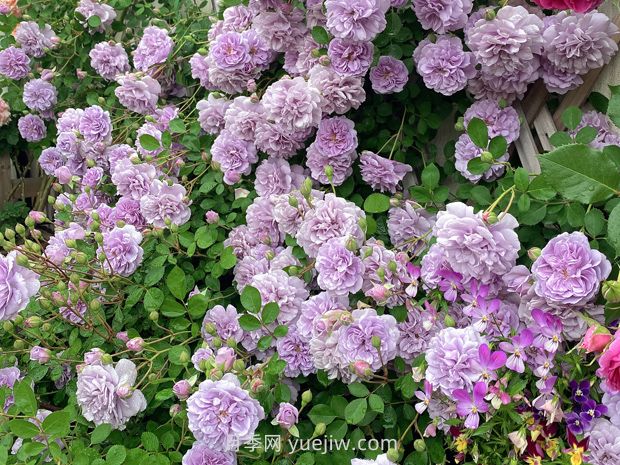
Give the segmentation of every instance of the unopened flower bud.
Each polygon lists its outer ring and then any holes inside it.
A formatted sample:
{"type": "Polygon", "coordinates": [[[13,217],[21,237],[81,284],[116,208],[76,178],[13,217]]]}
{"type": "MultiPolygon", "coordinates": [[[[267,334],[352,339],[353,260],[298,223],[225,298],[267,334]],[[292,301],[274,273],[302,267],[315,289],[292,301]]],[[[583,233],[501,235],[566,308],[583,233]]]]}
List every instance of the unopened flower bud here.
{"type": "Polygon", "coordinates": [[[49,349],[44,348],[40,346],[34,346],[30,352],[30,360],[35,361],[41,363],[47,363],[51,357],[51,353],[49,349]]]}
{"type": "Polygon", "coordinates": [[[330,165],[326,165],[324,168],[324,172],[329,182],[331,183],[333,179],[333,167],[330,165]]]}
{"type": "Polygon", "coordinates": [[[159,313],[156,311],[151,311],[149,314],[149,319],[152,321],[157,321],[159,317],[159,313]]]}
{"type": "Polygon", "coordinates": [[[488,224],[493,225],[491,224],[496,224],[498,221],[498,217],[496,213],[494,212],[486,212],[481,216],[483,216],[483,220],[488,224]]]}
{"type": "Polygon", "coordinates": [[[42,321],[40,317],[38,316],[33,316],[26,318],[24,322],[24,326],[28,328],[37,328],[41,325],[42,321]]]}
{"type": "Polygon", "coordinates": [[[319,64],[321,64],[323,66],[329,66],[331,63],[331,61],[327,55],[322,55],[319,59],[319,64]]]}
{"type": "Polygon", "coordinates": [[[173,417],[177,416],[182,410],[181,406],[178,404],[174,404],[170,407],[169,412],[170,416],[173,417]]]}
{"type": "Polygon", "coordinates": [[[16,256],[16,260],[17,264],[23,267],[28,267],[29,263],[29,262],[28,258],[24,255],[19,254],[16,256]]]}
{"type": "Polygon", "coordinates": [[[244,371],[245,367],[245,362],[244,364],[243,360],[237,359],[239,360],[235,360],[233,364],[233,370],[236,372],[240,372],[244,371]]]}
{"type": "Polygon", "coordinates": [[[537,247],[533,247],[533,248],[528,249],[527,254],[529,258],[533,261],[537,260],[538,258],[541,254],[541,249],[537,247]]]}
{"type": "Polygon", "coordinates": [[[424,440],[422,439],[416,439],[414,442],[414,449],[419,452],[422,452],[426,450],[426,445],[424,440]]]}
{"type": "Polygon", "coordinates": [[[386,455],[388,460],[395,463],[398,461],[400,453],[395,449],[393,448],[388,449],[388,450],[386,455]]]}
{"type": "Polygon", "coordinates": [[[483,151],[480,156],[482,162],[491,164],[494,162],[494,158],[492,154],[488,151],[483,151]]]}
{"type": "Polygon", "coordinates": [[[13,344],[13,347],[17,350],[21,350],[25,348],[26,346],[26,342],[20,339],[16,339],[13,344]]]}
{"type": "Polygon", "coordinates": [[[41,330],[44,332],[48,332],[51,331],[52,327],[53,326],[49,323],[45,323],[41,326],[41,330]]]}
{"type": "Polygon", "coordinates": [[[264,387],[264,383],[262,379],[258,378],[254,378],[251,382],[250,388],[253,393],[257,393],[261,391],[264,387]]]}
{"type": "Polygon", "coordinates": [[[302,393],[302,398],[301,396],[302,402],[302,406],[304,406],[311,402],[313,397],[312,392],[309,390],[307,390],[302,393]]]}
{"type": "Polygon", "coordinates": [[[125,343],[126,343],[130,340],[126,331],[121,331],[123,332],[117,332],[115,337],[121,341],[125,343]]]}
{"type": "Polygon", "coordinates": [[[463,117],[459,117],[456,122],[455,125],[455,130],[460,132],[465,130],[464,118],[463,117]]]}
{"type": "Polygon", "coordinates": [[[135,337],[126,342],[126,346],[128,350],[138,353],[142,351],[143,349],[144,344],[144,340],[140,337],[135,337]]]}
{"type": "Polygon", "coordinates": [[[23,224],[17,223],[14,228],[18,235],[19,234],[20,236],[24,236],[26,232],[26,229],[23,224]]]}
{"type": "Polygon", "coordinates": [[[205,221],[209,224],[217,224],[220,218],[218,213],[212,210],[210,210],[205,213],[205,221]]]}
{"type": "Polygon", "coordinates": [[[602,283],[602,292],[603,296],[607,302],[612,303],[620,303],[620,281],[606,281],[602,283]]]}
{"type": "Polygon", "coordinates": [[[326,424],[324,423],[318,423],[315,427],[315,429],[313,435],[315,437],[320,436],[324,434],[326,430],[326,424]]]}
{"type": "Polygon", "coordinates": [[[235,352],[232,348],[228,347],[221,347],[217,352],[215,356],[215,362],[218,368],[225,372],[230,371],[236,358],[235,352]]]}
{"type": "Polygon", "coordinates": [[[359,360],[352,363],[350,368],[353,373],[357,376],[361,378],[369,378],[372,374],[372,370],[368,362],[361,360],[359,360]]]}
{"type": "Polygon", "coordinates": [[[486,20],[490,21],[494,19],[495,19],[496,15],[495,11],[491,8],[487,8],[485,12],[485,16],[484,16],[486,20]]]}
{"type": "Polygon", "coordinates": [[[4,321],[3,323],[3,327],[4,331],[8,332],[12,332],[14,327],[12,322],[10,321],[4,321]]]}
{"type": "Polygon", "coordinates": [[[455,327],[456,325],[456,323],[454,319],[451,315],[447,314],[446,314],[444,318],[444,323],[446,327],[455,327]]]}
{"type": "Polygon", "coordinates": [[[310,197],[312,189],[312,181],[308,176],[303,182],[300,188],[301,193],[306,199],[310,197]]]}
{"type": "Polygon", "coordinates": [[[296,197],[293,195],[289,195],[288,200],[289,205],[294,208],[298,208],[299,203],[297,197],[296,197]]]}
{"type": "Polygon", "coordinates": [[[208,334],[214,336],[217,334],[217,329],[215,325],[213,323],[209,322],[207,323],[205,323],[203,327],[204,331],[208,334]]]}
{"type": "Polygon", "coordinates": [[[183,363],[181,364],[186,364],[191,360],[191,356],[189,352],[190,351],[185,350],[179,354],[179,362],[183,363]]]}
{"type": "Polygon", "coordinates": [[[190,383],[186,380],[180,380],[174,384],[172,389],[174,394],[176,395],[179,400],[186,400],[189,396],[191,391],[191,387],[190,383]]]}
{"type": "Polygon", "coordinates": [[[354,252],[356,252],[358,248],[358,245],[356,241],[353,237],[351,237],[347,240],[346,245],[346,247],[349,251],[354,252]]]}

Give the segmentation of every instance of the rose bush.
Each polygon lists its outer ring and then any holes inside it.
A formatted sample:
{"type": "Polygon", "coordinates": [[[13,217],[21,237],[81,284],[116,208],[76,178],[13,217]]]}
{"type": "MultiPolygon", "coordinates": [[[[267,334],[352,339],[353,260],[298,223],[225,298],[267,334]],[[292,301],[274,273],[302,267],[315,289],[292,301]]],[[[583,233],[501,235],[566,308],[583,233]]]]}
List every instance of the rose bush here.
{"type": "Polygon", "coordinates": [[[206,1],[61,0],[54,2],[0,0],[0,74],[2,78],[0,136],[7,147],[32,152],[49,178],[46,211],[35,210],[0,236],[0,344],[0,451],[1,463],[242,465],[291,464],[409,465],[446,463],[611,465],[620,462],[620,363],[618,255],[620,251],[620,92],[612,87],[610,98],[592,94],[593,112],[569,107],[562,119],[564,129],[550,137],[554,149],[538,156],[543,173],[527,173],[512,149],[523,122],[516,103],[537,80],[556,96],[581,85],[583,75],[608,63],[616,52],[618,28],[591,2],[540,4],[550,12],[518,0],[495,5],[471,1],[333,0],[320,1],[226,0],[217,9],[206,1]],[[435,136],[452,122],[454,114],[458,135],[438,147],[435,136]]]}

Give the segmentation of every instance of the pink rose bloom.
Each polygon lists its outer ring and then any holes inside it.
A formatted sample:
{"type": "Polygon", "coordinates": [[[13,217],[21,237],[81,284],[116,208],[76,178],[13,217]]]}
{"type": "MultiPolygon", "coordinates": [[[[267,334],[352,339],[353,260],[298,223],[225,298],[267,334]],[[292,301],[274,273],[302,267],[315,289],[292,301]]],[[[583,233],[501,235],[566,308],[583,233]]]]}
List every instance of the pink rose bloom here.
{"type": "Polygon", "coordinates": [[[611,335],[607,329],[599,325],[594,325],[589,327],[584,337],[580,347],[590,353],[595,352],[602,352],[612,339],[611,335]]]}
{"type": "Polygon", "coordinates": [[[536,4],[545,9],[572,10],[578,13],[583,13],[588,12],[598,7],[604,0],[533,0],[536,4]]]}
{"type": "Polygon", "coordinates": [[[620,391],[620,339],[616,338],[614,340],[608,348],[599,359],[600,369],[597,371],[597,375],[605,380],[610,390],[615,392],[620,391]]]}

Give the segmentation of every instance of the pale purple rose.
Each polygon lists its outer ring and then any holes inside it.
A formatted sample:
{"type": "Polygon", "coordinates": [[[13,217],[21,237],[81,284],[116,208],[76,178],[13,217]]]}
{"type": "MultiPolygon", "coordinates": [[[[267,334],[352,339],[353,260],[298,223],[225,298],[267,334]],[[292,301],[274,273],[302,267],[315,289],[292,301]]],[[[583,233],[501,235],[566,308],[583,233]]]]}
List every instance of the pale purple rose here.
{"type": "Polygon", "coordinates": [[[237,465],[237,460],[235,452],[225,452],[214,450],[204,443],[197,440],[185,454],[182,459],[182,465],[237,465]]]}
{"type": "Polygon", "coordinates": [[[426,352],[429,346],[431,340],[444,326],[439,313],[428,304],[424,309],[420,307],[408,307],[407,319],[398,325],[401,334],[401,338],[399,342],[399,356],[409,363],[413,362],[416,357],[426,352]]]}
{"type": "Polygon", "coordinates": [[[118,144],[107,147],[104,151],[104,157],[107,159],[110,173],[114,173],[117,163],[123,160],[129,160],[131,157],[136,155],[136,152],[134,148],[126,144],[118,144]]]}
{"type": "Polygon", "coordinates": [[[139,232],[146,228],[146,221],[141,213],[139,201],[128,197],[121,197],[112,210],[110,219],[114,222],[121,221],[134,226],[139,232]]]}
{"type": "Polygon", "coordinates": [[[49,239],[48,244],[45,249],[45,254],[54,264],[59,265],[70,254],[70,249],[66,246],[65,241],[68,239],[81,240],[85,238],[86,233],[83,227],[76,223],[70,223],[69,228],[62,230],[57,230],[54,236],[49,239]]]}
{"type": "Polygon", "coordinates": [[[152,182],[149,192],[140,199],[140,204],[141,212],[147,223],[159,228],[163,228],[170,224],[180,226],[186,223],[191,217],[191,210],[189,209],[186,189],[180,184],[176,184],[169,185],[157,179],[152,182]]]}
{"type": "Polygon", "coordinates": [[[95,32],[103,32],[110,28],[117,15],[114,9],[110,6],[97,0],[80,0],[80,1],[75,11],[85,18],[79,22],[85,27],[88,27],[91,34],[95,32]],[[100,20],[100,24],[95,27],[89,26],[89,19],[94,16],[98,17],[100,20]]]}
{"type": "Polygon", "coordinates": [[[238,70],[243,70],[246,64],[250,61],[249,46],[240,33],[234,32],[220,34],[217,38],[211,45],[209,53],[217,67],[228,72],[234,72],[238,70]]]}
{"type": "Polygon", "coordinates": [[[294,187],[299,187],[299,183],[295,184],[290,164],[285,160],[281,158],[269,158],[260,163],[256,170],[255,190],[259,196],[267,196],[281,194],[285,194],[291,191],[294,187]]]}
{"type": "Polygon", "coordinates": [[[464,283],[473,278],[484,284],[489,284],[507,273],[514,267],[520,246],[519,240],[515,231],[518,224],[515,218],[508,213],[501,215],[497,223],[489,224],[484,221],[482,212],[474,213],[473,208],[459,202],[447,204],[445,211],[438,212],[435,226],[436,244],[441,251],[445,260],[453,271],[462,274],[464,283]]]}
{"type": "Polygon", "coordinates": [[[112,125],[109,112],[105,111],[99,106],[95,105],[85,109],[80,120],[79,126],[79,130],[81,134],[87,142],[92,143],[101,142],[110,140],[112,129],[112,125]]]}
{"type": "Polygon", "coordinates": [[[556,68],[572,74],[582,75],[593,69],[601,68],[608,63],[618,50],[618,46],[613,38],[619,33],[619,29],[606,14],[597,11],[593,11],[583,14],[570,13],[563,11],[556,15],[548,23],[542,35],[544,46],[544,56],[556,68]]]}
{"type": "Polygon", "coordinates": [[[266,113],[266,117],[281,126],[292,132],[318,126],[322,116],[321,105],[321,95],[318,89],[309,84],[301,77],[291,78],[283,78],[268,87],[263,96],[261,102],[266,113]]]}
{"type": "Polygon", "coordinates": [[[227,373],[221,380],[215,381],[207,380],[200,383],[198,390],[187,401],[187,415],[190,429],[198,441],[217,451],[228,451],[251,440],[259,422],[265,418],[264,410],[258,402],[250,397],[248,392],[241,388],[239,380],[234,375],[227,373]],[[226,415],[221,414],[226,411],[226,415]]]}
{"type": "Polygon", "coordinates": [[[302,303],[300,315],[296,323],[297,334],[306,340],[310,340],[312,333],[314,322],[325,313],[332,310],[349,310],[349,301],[348,296],[342,295],[337,295],[326,292],[322,292],[312,296],[307,300],[302,303]]]}
{"type": "Polygon", "coordinates": [[[279,270],[273,270],[266,273],[259,274],[253,277],[250,285],[256,288],[260,292],[263,305],[273,301],[278,304],[280,308],[280,312],[277,318],[279,324],[288,324],[295,321],[299,314],[302,302],[308,298],[309,293],[303,280],[294,276],[289,276],[286,272],[279,270]]]}
{"type": "Polygon", "coordinates": [[[299,414],[298,409],[292,404],[285,402],[280,403],[278,408],[278,412],[275,419],[278,425],[285,429],[289,429],[297,423],[299,414]]]}
{"type": "Polygon", "coordinates": [[[387,227],[390,240],[394,248],[410,253],[414,256],[419,255],[424,249],[432,237],[432,229],[435,223],[435,216],[429,213],[419,205],[411,201],[407,200],[399,206],[390,208],[388,215],[387,227]]]}
{"type": "Polygon", "coordinates": [[[349,293],[355,293],[361,290],[362,286],[365,267],[361,259],[353,252],[347,248],[347,237],[331,239],[322,245],[318,250],[316,258],[315,267],[318,274],[317,283],[322,290],[330,292],[337,295],[345,295],[349,293]]]}
{"type": "Polygon", "coordinates": [[[203,100],[199,101],[196,107],[199,113],[198,116],[198,120],[201,128],[208,134],[217,135],[224,129],[225,125],[224,117],[232,102],[224,97],[218,97],[212,93],[208,95],[207,100],[203,100]]]}
{"type": "Polygon", "coordinates": [[[225,130],[218,135],[211,148],[211,152],[214,162],[217,162],[224,174],[224,182],[230,185],[235,184],[239,179],[241,175],[247,175],[251,173],[252,164],[256,163],[258,159],[256,148],[251,142],[242,140],[225,130]]]}
{"type": "Polygon", "coordinates": [[[487,127],[489,138],[493,138],[500,135],[504,137],[508,143],[513,142],[518,139],[520,131],[520,122],[518,112],[511,106],[501,107],[495,100],[479,100],[473,103],[464,113],[464,123],[467,127],[472,118],[476,117],[484,121],[487,127]]]}
{"type": "Polygon", "coordinates": [[[214,362],[216,367],[225,372],[230,371],[236,358],[235,350],[230,347],[222,347],[217,350],[214,358],[214,362]]]}
{"type": "Polygon", "coordinates": [[[307,376],[316,371],[310,350],[308,339],[301,336],[298,332],[291,328],[285,337],[278,338],[275,345],[279,358],[287,363],[284,373],[287,377],[294,378],[300,375],[307,376]]]}
{"type": "Polygon", "coordinates": [[[38,142],[45,138],[47,134],[47,129],[43,120],[38,115],[29,114],[22,117],[18,120],[18,129],[21,136],[24,139],[28,142],[38,142]]]}
{"type": "Polygon", "coordinates": [[[345,117],[324,118],[320,123],[318,129],[315,139],[316,148],[322,153],[328,155],[338,155],[350,152],[356,149],[358,144],[357,133],[354,128],[354,122],[345,117]]]}
{"type": "Polygon", "coordinates": [[[221,305],[217,305],[206,312],[205,316],[202,323],[202,336],[207,343],[211,343],[214,337],[218,337],[223,341],[230,339],[240,342],[243,337],[243,331],[238,323],[239,315],[235,307],[231,305],[224,307],[221,305]],[[205,330],[205,325],[214,325],[216,336],[211,334],[205,330]]]}
{"type": "Polygon", "coordinates": [[[437,33],[442,34],[449,31],[455,31],[464,27],[467,22],[467,17],[472,10],[473,4],[472,0],[458,0],[454,1],[446,0],[413,0],[413,9],[420,23],[424,29],[430,29],[437,33]]]}
{"type": "Polygon", "coordinates": [[[399,93],[403,90],[409,79],[409,71],[403,62],[390,56],[381,56],[376,66],[371,69],[369,75],[373,90],[379,94],[399,93]]]}
{"type": "MultiPolygon", "coordinates": [[[[398,328],[396,319],[392,316],[387,314],[379,316],[375,310],[370,308],[355,310],[351,313],[352,324],[342,327],[338,338],[336,351],[341,369],[341,375],[344,370],[350,371],[350,365],[360,361],[367,363],[370,370],[377,371],[396,357],[398,350],[398,342],[400,338],[400,332],[398,328]],[[376,337],[381,341],[379,349],[375,348],[371,340],[376,337]]],[[[354,381],[359,376],[354,373],[350,373],[344,379],[354,381]]]]}
{"type": "Polygon", "coordinates": [[[142,239],[142,235],[133,225],[126,225],[122,227],[116,227],[109,232],[103,234],[103,242],[100,250],[105,254],[105,259],[103,263],[104,269],[110,273],[117,274],[121,276],[129,276],[134,273],[141,263],[144,251],[140,245],[142,239]]]}
{"type": "Polygon", "coordinates": [[[320,247],[330,239],[337,237],[353,237],[359,246],[364,242],[365,235],[359,224],[360,220],[365,218],[365,213],[353,203],[329,193],[325,195],[325,198],[314,201],[314,208],[307,212],[300,226],[297,236],[298,243],[310,257],[316,257],[320,247]]]}
{"type": "Polygon", "coordinates": [[[220,218],[218,213],[214,210],[210,210],[205,213],[205,221],[209,224],[216,224],[218,223],[220,218]]]}
{"type": "Polygon", "coordinates": [[[347,40],[345,39],[335,38],[330,43],[328,49],[328,55],[331,67],[339,74],[355,76],[364,76],[372,63],[374,47],[372,42],[347,40]]]}
{"type": "Polygon", "coordinates": [[[532,266],[532,274],[535,280],[534,289],[537,295],[545,299],[552,304],[582,306],[593,300],[598,293],[601,282],[607,278],[611,271],[611,263],[602,253],[590,247],[587,237],[581,231],[571,233],[563,233],[550,240],[532,266]]]}
{"type": "Polygon", "coordinates": [[[543,56],[541,59],[541,76],[548,91],[562,95],[571,90],[575,89],[583,84],[583,79],[580,75],[558,68],[543,56]]]}
{"type": "Polygon", "coordinates": [[[426,354],[426,361],[428,365],[425,376],[428,381],[434,388],[439,390],[449,397],[455,389],[471,389],[474,383],[479,378],[478,361],[479,346],[487,341],[472,327],[466,328],[447,328],[443,329],[431,339],[426,354]]]}
{"type": "Polygon", "coordinates": [[[0,75],[3,75],[9,79],[18,80],[25,78],[30,72],[30,59],[23,50],[12,46],[10,46],[0,52],[0,75]]]}
{"type": "Polygon", "coordinates": [[[356,150],[352,150],[348,152],[338,153],[325,153],[318,149],[318,144],[315,142],[308,147],[306,157],[306,164],[309,169],[312,178],[323,184],[332,184],[335,186],[341,185],[353,172],[352,165],[357,156],[356,150]],[[327,166],[332,171],[331,178],[327,176],[326,171],[327,166]]]}
{"type": "Polygon", "coordinates": [[[620,462],[620,427],[612,424],[609,420],[602,418],[598,418],[593,423],[592,429],[589,436],[588,443],[588,463],[595,465],[612,465],[620,462]]]}
{"type": "Polygon", "coordinates": [[[476,76],[475,60],[472,53],[464,51],[461,39],[457,37],[439,36],[434,43],[427,39],[420,42],[414,52],[413,56],[418,74],[423,78],[426,87],[444,95],[449,96],[465,88],[469,80],[476,76]]]}
{"type": "Polygon", "coordinates": [[[115,90],[115,94],[123,106],[132,111],[142,114],[150,114],[154,112],[156,108],[158,99],[161,92],[161,86],[158,81],[149,76],[145,76],[139,77],[134,74],[127,74],[116,78],[119,85],[115,90]]]}
{"type": "Polygon", "coordinates": [[[197,349],[191,358],[192,363],[197,371],[204,372],[205,370],[206,362],[211,360],[213,357],[213,351],[209,348],[204,347],[197,349]]]}
{"type": "Polygon", "coordinates": [[[226,8],[223,13],[223,30],[230,31],[242,32],[251,26],[254,13],[247,7],[243,5],[237,5],[226,8]]]}
{"type": "MultiPolygon", "coordinates": [[[[273,197],[273,208],[272,213],[280,231],[285,234],[289,234],[294,237],[296,236],[300,225],[306,212],[310,209],[308,202],[299,191],[294,191],[289,194],[281,195],[273,197]],[[296,206],[291,205],[291,202],[296,203],[296,206]],[[292,197],[296,200],[291,200],[292,197]]],[[[321,198],[322,193],[314,190],[311,194],[311,198],[321,198]]]]}
{"type": "Polygon", "coordinates": [[[260,102],[245,96],[241,96],[235,98],[226,110],[224,117],[225,128],[235,136],[247,141],[253,141],[255,137],[256,126],[263,120],[263,116],[264,110],[260,102]]]}
{"type": "Polygon", "coordinates": [[[36,294],[40,288],[40,284],[38,275],[31,271],[17,264],[16,259],[18,253],[14,251],[5,256],[0,254],[0,320],[11,320],[28,305],[30,298],[36,294]]]}
{"type": "Polygon", "coordinates": [[[380,33],[384,30],[387,24],[385,16],[390,6],[390,0],[325,0],[326,20],[327,18],[326,26],[330,33],[339,38],[363,41],[371,41],[380,33]]]}
{"type": "Polygon", "coordinates": [[[86,170],[86,171],[82,179],[82,185],[87,186],[93,189],[97,187],[101,181],[103,177],[104,173],[103,169],[99,167],[94,167],[86,170]]]}
{"type": "Polygon", "coordinates": [[[60,307],[58,312],[60,316],[70,323],[74,325],[81,325],[85,323],[84,316],[87,310],[87,305],[84,301],[80,299],[74,305],[69,299],[67,302],[67,306],[60,307]]]}
{"type": "Polygon", "coordinates": [[[137,376],[137,370],[135,364],[126,358],[117,362],[115,366],[109,365],[88,365],[78,374],[76,398],[85,419],[97,425],[108,423],[115,429],[124,430],[127,422],[130,418],[145,410],[147,405],[145,397],[140,390],[134,388],[137,376]]]}
{"type": "Polygon", "coordinates": [[[278,6],[275,11],[265,11],[265,9],[261,9],[254,18],[252,26],[258,35],[267,43],[268,47],[277,52],[284,52],[288,49],[294,47],[300,40],[307,31],[304,12],[298,8],[287,9],[278,6]]]}
{"type": "Polygon", "coordinates": [[[39,58],[43,56],[47,50],[55,47],[59,42],[59,38],[57,37],[49,24],[47,24],[41,29],[35,21],[26,21],[18,24],[13,34],[16,41],[25,52],[32,57],[39,58]]]}
{"type": "Polygon", "coordinates": [[[23,103],[31,110],[41,112],[46,112],[52,109],[57,102],[57,91],[54,85],[41,79],[34,79],[24,84],[23,97],[23,103]]]}
{"type": "Polygon", "coordinates": [[[330,114],[334,113],[339,114],[343,114],[347,112],[351,109],[358,109],[365,100],[366,96],[363,86],[363,81],[361,77],[355,76],[346,76],[340,75],[330,68],[320,65],[316,65],[309,71],[309,84],[314,87],[320,92],[321,98],[321,108],[323,113],[330,114]]]}
{"type": "Polygon", "coordinates": [[[478,183],[481,179],[485,181],[492,181],[502,176],[505,171],[505,165],[499,163],[500,162],[506,162],[509,158],[508,152],[495,159],[498,163],[492,164],[486,171],[480,174],[475,174],[470,172],[468,166],[470,160],[481,157],[483,150],[475,145],[468,134],[462,134],[457,141],[455,145],[455,167],[461,174],[464,177],[473,183],[478,183]]]}
{"type": "Polygon", "coordinates": [[[363,151],[360,156],[360,168],[363,180],[370,185],[373,189],[382,192],[396,193],[399,184],[408,173],[412,171],[412,167],[406,164],[385,158],[368,151],[363,151]]]}
{"type": "Polygon", "coordinates": [[[51,353],[49,349],[39,346],[35,346],[30,349],[29,357],[31,361],[35,361],[39,363],[47,363],[51,357],[51,353]]]}
{"type": "Polygon", "coordinates": [[[55,147],[49,147],[42,151],[38,161],[41,168],[48,176],[53,176],[55,171],[66,163],[66,158],[60,150],[55,147]]]}
{"type": "Polygon", "coordinates": [[[142,71],[147,72],[155,65],[163,63],[167,60],[174,47],[174,43],[168,34],[167,30],[154,26],[150,26],[144,29],[143,35],[137,47],[133,52],[133,61],[136,69],[142,71]]]}
{"type": "Polygon", "coordinates": [[[111,41],[97,43],[89,53],[90,63],[94,70],[103,78],[110,81],[115,80],[118,75],[124,74],[130,71],[128,55],[122,45],[111,41]]]}
{"type": "Polygon", "coordinates": [[[305,140],[309,137],[312,132],[313,128],[309,128],[292,132],[281,126],[271,122],[258,120],[255,129],[255,144],[256,148],[272,157],[289,158],[295,155],[305,144],[305,140]]]}
{"type": "Polygon", "coordinates": [[[56,124],[58,133],[76,131],[79,126],[79,122],[82,116],[84,109],[78,109],[70,108],[61,113],[56,124]]]}
{"type": "Polygon", "coordinates": [[[117,187],[118,194],[122,196],[126,196],[138,201],[150,191],[151,186],[157,175],[155,167],[149,164],[144,163],[134,164],[128,159],[122,159],[115,164],[111,179],[112,183],[117,187]]]}

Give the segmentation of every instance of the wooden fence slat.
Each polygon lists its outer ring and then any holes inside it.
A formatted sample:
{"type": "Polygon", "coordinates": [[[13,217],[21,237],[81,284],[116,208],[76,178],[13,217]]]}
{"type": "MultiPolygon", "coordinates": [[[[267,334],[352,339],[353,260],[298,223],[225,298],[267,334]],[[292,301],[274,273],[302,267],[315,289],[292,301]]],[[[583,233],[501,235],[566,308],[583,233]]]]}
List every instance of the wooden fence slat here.
{"type": "Polygon", "coordinates": [[[6,153],[0,153],[0,207],[4,205],[7,201],[12,189],[11,174],[11,165],[10,156],[6,153]]]}
{"type": "Polygon", "coordinates": [[[520,103],[516,103],[515,107],[521,118],[522,122],[520,129],[520,136],[514,143],[522,165],[530,174],[537,175],[541,173],[540,165],[537,157],[538,151],[533,135],[530,128],[530,123],[525,117],[525,115],[520,103]]]}
{"type": "Polygon", "coordinates": [[[543,105],[534,120],[534,126],[537,135],[542,147],[545,151],[549,151],[553,149],[553,145],[550,143],[549,139],[557,130],[551,113],[546,105],[543,105]]]}

